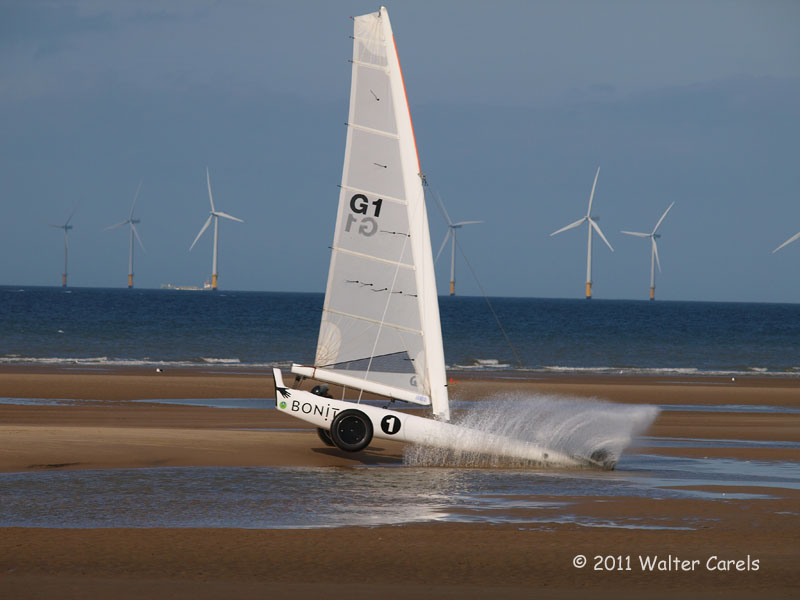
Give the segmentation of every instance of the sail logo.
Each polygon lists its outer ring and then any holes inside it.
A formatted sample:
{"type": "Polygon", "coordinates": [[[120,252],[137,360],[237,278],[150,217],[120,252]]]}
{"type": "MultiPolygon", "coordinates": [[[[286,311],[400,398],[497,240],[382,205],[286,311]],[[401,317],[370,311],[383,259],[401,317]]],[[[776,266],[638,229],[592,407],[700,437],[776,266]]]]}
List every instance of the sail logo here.
{"type": "Polygon", "coordinates": [[[357,224],[357,232],[361,235],[369,237],[375,234],[378,230],[378,224],[377,219],[380,215],[381,207],[383,199],[379,198],[371,202],[365,195],[360,193],[352,196],[349,203],[351,214],[348,214],[345,225],[345,231],[350,232],[352,227],[357,224]],[[368,216],[372,208],[373,216],[368,216]],[[359,218],[355,215],[365,215],[359,218]]]}
{"type": "Polygon", "coordinates": [[[335,418],[340,409],[336,407],[331,407],[330,405],[324,406],[307,402],[302,403],[297,400],[293,400],[290,409],[293,412],[300,412],[304,414],[323,417],[325,421],[335,418]]]}

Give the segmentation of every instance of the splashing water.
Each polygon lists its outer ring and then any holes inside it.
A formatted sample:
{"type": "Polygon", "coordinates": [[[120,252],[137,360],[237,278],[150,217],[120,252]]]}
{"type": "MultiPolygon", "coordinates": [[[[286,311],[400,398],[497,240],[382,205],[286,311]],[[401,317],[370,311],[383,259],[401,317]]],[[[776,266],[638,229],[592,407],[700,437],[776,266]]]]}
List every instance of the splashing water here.
{"type": "Polygon", "coordinates": [[[544,464],[508,453],[505,442],[534,446],[559,455],[583,460],[598,467],[613,468],[626,447],[652,424],[660,411],[656,406],[615,404],[594,399],[580,399],[556,396],[506,394],[494,396],[480,402],[468,403],[452,422],[462,430],[470,429],[487,442],[477,451],[474,446],[460,451],[457,445],[446,448],[416,445],[406,447],[404,462],[411,466],[485,467],[574,466],[574,461],[560,463],[552,460],[544,464]]]}

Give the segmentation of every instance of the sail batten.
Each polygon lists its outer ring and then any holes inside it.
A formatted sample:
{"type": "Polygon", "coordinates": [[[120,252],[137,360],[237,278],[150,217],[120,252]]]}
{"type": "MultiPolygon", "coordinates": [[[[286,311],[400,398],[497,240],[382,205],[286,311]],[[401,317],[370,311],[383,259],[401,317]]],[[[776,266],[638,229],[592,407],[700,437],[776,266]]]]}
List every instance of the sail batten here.
{"type": "Polygon", "coordinates": [[[355,128],[365,132],[370,133],[377,135],[388,137],[395,139],[399,139],[399,137],[396,133],[384,131],[376,129],[363,126],[348,122],[345,124],[349,127],[355,128]]]}
{"type": "Polygon", "coordinates": [[[419,330],[412,329],[404,326],[386,321],[382,321],[350,313],[329,309],[324,309],[324,312],[361,321],[380,325],[394,329],[411,333],[422,336],[423,332],[419,330]]]}
{"type": "MultiPolygon", "coordinates": [[[[391,260],[368,254],[357,252],[344,248],[336,247],[332,247],[332,250],[348,254],[369,260],[371,260],[407,269],[414,269],[413,265],[391,260]]],[[[395,233],[393,232],[382,232],[380,233],[395,233]]],[[[355,281],[359,280],[348,280],[348,282],[355,281]]],[[[401,235],[407,235],[406,233],[401,235]]]]}
{"type": "Polygon", "coordinates": [[[390,389],[392,398],[426,400],[438,417],[449,419],[441,333],[426,210],[415,140],[391,25],[385,7],[376,12],[354,18],[350,105],[339,204],[324,306],[314,367],[325,371],[327,377],[359,380],[360,389],[390,389]]]}
{"type": "MultiPolygon", "coordinates": [[[[352,64],[363,67],[376,69],[388,73],[388,69],[386,66],[378,64],[365,61],[357,60],[349,60],[352,64]]],[[[363,42],[363,38],[352,38],[357,41],[362,40],[363,42]]]]}

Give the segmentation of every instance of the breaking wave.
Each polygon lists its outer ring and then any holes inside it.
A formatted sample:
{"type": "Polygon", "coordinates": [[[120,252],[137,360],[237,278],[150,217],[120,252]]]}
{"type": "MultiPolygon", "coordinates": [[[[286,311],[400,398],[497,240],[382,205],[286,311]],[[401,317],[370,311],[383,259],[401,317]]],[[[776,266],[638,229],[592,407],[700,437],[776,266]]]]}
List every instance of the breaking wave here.
{"type": "Polygon", "coordinates": [[[645,367],[623,366],[573,366],[547,365],[535,367],[516,367],[496,359],[477,359],[467,364],[452,364],[447,366],[447,370],[458,371],[474,371],[481,372],[506,371],[510,373],[564,375],[605,375],[662,376],[666,377],[681,376],[754,376],[796,377],[800,375],[800,366],[770,367],[744,365],[739,367],[724,369],[689,367],[645,367]]]}
{"type": "MultiPolygon", "coordinates": [[[[475,359],[472,363],[447,365],[447,369],[453,373],[468,372],[498,377],[526,377],[542,375],[571,376],[575,375],[675,377],[743,377],[747,376],[800,378],[800,365],[777,368],[760,366],[741,366],[729,369],[704,369],[693,367],[666,367],[566,366],[553,365],[538,367],[515,367],[498,359],[475,359]]],[[[96,355],[74,356],[67,355],[33,356],[17,352],[0,353],[0,365],[94,366],[101,367],[184,367],[213,366],[217,368],[269,368],[273,367],[288,368],[296,361],[290,358],[263,360],[233,356],[215,356],[192,355],[172,357],[140,356],[111,356],[100,354],[96,355]]]]}
{"type": "Polygon", "coordinates": [[[145,357],[140,359],[130,358],[119,358],[102,356],[86,357],[29,357],[12,354],[0,356],[0,365],[21,365],[67,367],[71,366],[84,367],[160,367],[164,368],[195,367],[235,368],[239,367],[266,368],[278,367],[286,369],[291,367],[292,361],[258,362],[244,362],[237,358],[225,358],[203,357],[169,360],[161,360],[145,357]]]}

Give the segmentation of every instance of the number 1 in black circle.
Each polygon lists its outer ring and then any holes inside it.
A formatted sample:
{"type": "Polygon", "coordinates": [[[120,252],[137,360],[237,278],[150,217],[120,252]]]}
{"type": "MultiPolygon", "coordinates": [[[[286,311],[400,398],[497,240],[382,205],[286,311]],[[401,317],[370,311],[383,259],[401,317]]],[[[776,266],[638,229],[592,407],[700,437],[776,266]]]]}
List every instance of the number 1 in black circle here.
{"type": "Polygon", "coordinates": [[[401,426],[401,422],[399,418],[393,415],[386,415],[381,421],[381,428],[384,433],[388,435],[393,435],[399,432],[401,426]]]}

